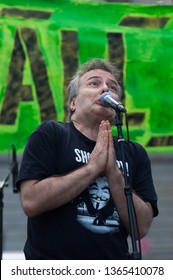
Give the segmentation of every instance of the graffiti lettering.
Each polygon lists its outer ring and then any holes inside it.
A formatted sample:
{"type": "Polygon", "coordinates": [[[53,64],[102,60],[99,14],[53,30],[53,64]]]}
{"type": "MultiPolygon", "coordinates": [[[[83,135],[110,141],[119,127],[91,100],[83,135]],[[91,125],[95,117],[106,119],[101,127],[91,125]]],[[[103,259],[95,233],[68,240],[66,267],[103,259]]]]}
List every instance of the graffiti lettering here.
{"type": "MultiPolygon", "coordinates": [[[[4,100],[1,112],[0,119],[0,124],[14,124],[16,120],[17,111],[19,102],[24,101],[29,101],[33,100],[32,94],[32,90],[30,85],[22,85],[24,66],[26,61],[26,57],[21,41],[19,37],[19,33],[17,30],[16,33],[14,45],[14,49],[12,54],[11,61],[10,65],[6,91],[4,95],[4,100]]],[[[41,121],[48,119],[56,119],[56,115],[55,108],[52,97],[52,93],[49,84],[45,63],[42,55],[39,49],[37,42],[36,35],[34,30],[30,29],[23,28],[21,31],[22,37],[26,46],[33,76],[34,83],[36,88],[41,117],[41,121]]]]}
{"type": "MultiPolygon", "coordinates": [[[[173,70],[170,62],[168,67],[164,67],[164,63],[168,66],[166,62],[166,52],[165,43],[169,48],[171,35],[171,12],[173,15],[173,9],[167,13],[160,10],[158,15],[158,8],[154,7],[152,17],[150,12],[139,7],[124,6],[106,3],[97,4],[97,10],[101,20],[99,26],[95,11],[95,5],[81,2],[74,4],[70,1],[60,1],[58,7],[51,6],[48,10],[38,9],[3,7],[0,11],[0,16],[5,27],[0,34],[0,50],[4,43],[4,36],[8,42],[8,35],[11,43],[14,35],[14,43],[11,50],[9,63],[5,65],[6,79],[1,70],[0,95],[0,151],[7,151],[8,147],[7,143],[14,139],[17,148],[25,147],[25,140],[32,131],[33,126],[48,119],[64,121],[67,115],[67,87],[70,79],[80,63],[93,56],[106,57],[110,60],[115,62],[120,72],[120,84],[122,91],[123,102],[128,110],[128,118],[132,140],[138,140],[147,148],[153,148],[169,146],[169,152],[172,147],[173,121],[169,121],[169,128],[164,124],[172,105],[170,97],[173,88],[162,79],[172,81],[170,74],[173,70]],[[162,90],[169,99],[167,107],[161,109],[159,105],[163,103],[160,88],[164,86],[162,90]],[[54,53],[51,57],[47,41],[48,35],[51,39],[54,53]],[[75,17],[70,21],[68,15],[68,4],[75,17]],[[105,8],[114,13],[110,17],[106,17],[105,8]],[[162,123],[157,120],[160,115],[159,109],[166,118],[162,118],[162,123]],[[156,72],[152,73],[159,65],[163,73],[156,72]],[[25,135],[20,143],[17,139],[20,134],[25,135]],[[4,127],[6,132],[5,140],[3,140],[4,127]],[[58,78],[58,91],[56,81],[54,75],[58,78]],[[81,19],[79,10],[84,14],[81,19]],[[165,49],[160,54],[159,49],[165,49]],[[51,59],[53,65],[50,70],[51,59]],[[10,32],[12,26],[14,33],[10,32]],[[154,105],[157,98],[157,106],[154,105]],[[87,17],[85,19],[85,9],[87,17]],[[91,15],[90,20],[87,15],[91,15]],[[35,25],[40,20],[40,24],[35,25]],[[9,33],[4,31],[8,29],[9,33]],[[164,109],[169,107],[168,111],[164,109]],[[166,30],[165,34],[162,30],[166,30]]],[[[168,52],[168,56],[172,56],[172,46],[168,52]]],[[[172,62],[171,57],[167,61],[172,62]]]]}

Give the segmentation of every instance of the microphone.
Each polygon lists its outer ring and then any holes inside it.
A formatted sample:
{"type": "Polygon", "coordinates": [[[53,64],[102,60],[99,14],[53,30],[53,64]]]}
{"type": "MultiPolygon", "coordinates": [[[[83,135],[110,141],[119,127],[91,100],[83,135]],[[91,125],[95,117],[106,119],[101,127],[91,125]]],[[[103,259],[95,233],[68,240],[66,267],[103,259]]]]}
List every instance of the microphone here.
{"type": "Polygon", "coordinates": [[[102,104],[102,105],[109,106],[112,108],[121,112],[126,112],[126,110],[124,106],[123,107],[122,103],[119,102],[114,99],[113,98],[110,92],[107,92],[103,93],[100,97],[100,99],[99,99],[102,104]]]}

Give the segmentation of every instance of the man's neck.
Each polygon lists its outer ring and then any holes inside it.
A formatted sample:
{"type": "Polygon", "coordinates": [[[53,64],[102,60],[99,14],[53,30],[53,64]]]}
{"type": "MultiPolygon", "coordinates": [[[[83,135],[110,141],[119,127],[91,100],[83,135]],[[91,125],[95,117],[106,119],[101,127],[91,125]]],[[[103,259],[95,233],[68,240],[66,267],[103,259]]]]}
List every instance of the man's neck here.
{"type": "Polygon", "coordinates": [[[77,120],[73,120],[72,118],[72,121],[77,130],[78,130],[88,138],[94,141],[96,141],[98,133],[99,127],[99,125],[95,125],[89,124],[86,122],[84,123],[77,120]]]}

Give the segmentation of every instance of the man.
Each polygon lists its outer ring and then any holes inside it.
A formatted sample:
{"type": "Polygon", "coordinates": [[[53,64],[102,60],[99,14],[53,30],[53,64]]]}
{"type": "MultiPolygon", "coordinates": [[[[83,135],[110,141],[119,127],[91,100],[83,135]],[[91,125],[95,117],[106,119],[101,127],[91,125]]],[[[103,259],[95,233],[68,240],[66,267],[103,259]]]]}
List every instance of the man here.
{"type": "MultiPolygon", "coordinates": [[[[69,96],[70,122],[64,123],[53,121],[44,122],[31,135],[26,146],[17,182],[21,195],[21,201],[24,211],[28,217],[28,235],[24,250],[26,259],[129,259],[127,237],[130,233],[130,229],[126,198],[124,191],[125,186],[122,166],[121,151],[116,137],[112,137],[111,126],[116,116],[116,111],[110,107],[101,104],[100,97],[104,92],[110,92],[115,100],[119,101],[119,88],[116,69],[113,64],[101,59],[93,59],[81,66],[71,81],[69,87],[69,96]]],[[[153,184],[149,159],[145,150],[137,143],[128,142],[125,146],[125,157],[128,170],[129,181],[132,188],[132,197],[137,216],[140,238],[145,236],[152,222],[153,217],[158,214],[157,203],[157,197],[153,184]]],[[[135,223],[136,238],[138,237],[135,223]]]]}

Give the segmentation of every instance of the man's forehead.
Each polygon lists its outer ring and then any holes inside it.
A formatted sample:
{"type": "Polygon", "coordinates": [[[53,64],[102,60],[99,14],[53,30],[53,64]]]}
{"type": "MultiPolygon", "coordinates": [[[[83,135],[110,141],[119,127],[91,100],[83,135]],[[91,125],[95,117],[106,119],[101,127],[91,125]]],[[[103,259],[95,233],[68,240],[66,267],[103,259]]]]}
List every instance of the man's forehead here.
{"type": "Polygon", "coordinates": [[[116,83],[117,85],[116,77],[115,79],[114,75],[109,72],[105,70],[99,69],[93,69],[95,70],[91,70],[85,73],[80,79],[80,80],[84,80],[86,81],[93,78],[108,79],[116,83]]]}

